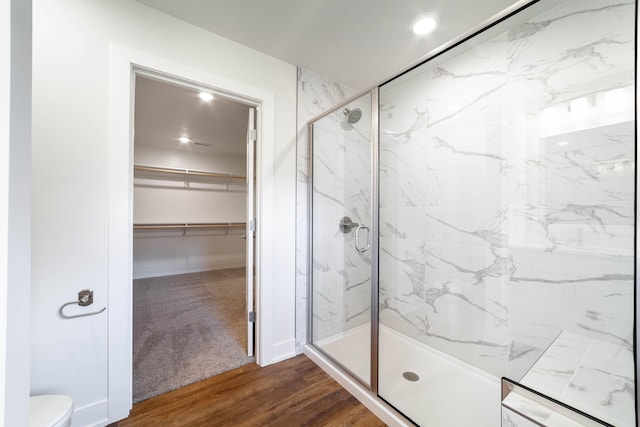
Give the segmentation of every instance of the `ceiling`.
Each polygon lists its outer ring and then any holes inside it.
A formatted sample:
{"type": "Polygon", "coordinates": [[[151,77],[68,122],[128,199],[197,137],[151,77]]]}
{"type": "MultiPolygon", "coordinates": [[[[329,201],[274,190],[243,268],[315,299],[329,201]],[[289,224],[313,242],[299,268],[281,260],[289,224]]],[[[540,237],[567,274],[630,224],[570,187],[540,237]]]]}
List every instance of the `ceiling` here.
{"type": "Polygon", "coordinates": [[[204,101],[199,98],[198,91],[189,87],[176,85],[163,81],[137,76],[135,87],[135,112],[134,117],[135,143],[173,149],[195,151],[220,155],[239,156],[244,157],[246,152],[246,139],[248,123],[249,106],[217,95],[210,101],[204,101]],[[182,136],[188,137],[192,142],[184,144],[177,140],[182,136]]]}
{"type": "Polygon", "coordinates": [[[434,49],[467,32],[516,2],[515,0],[179,0],[135,0],[141,3],[284,61],[307,69],[357,90],[363,90],[387,79],[416,63],[434,49]],[[439,22],[435,31],[428,36],[415,36],[411,29],[416,17],[429,14],[439,22]]]}
{"type": "MultiPolygon", "coordinates": [[[[429,52],[472,29],[517,1],[512,0],[209,0],[134,0],[284,61],[307,69],[359,91],[380,83],[423,59],[429,52]],[[426,36],[414,36],[411,28],[416,19],[424,16],[434,17],[439,23],[434,32],[426,36]]],[[[220,96],[209,102],[200,101],[194,89],[139,76],[136,82],[135,143],[175,149],[244,157],[248,112],[248,106],[220,96]],[[193,142],[180,145],[179,136],[188,136],[193,142]]]]}

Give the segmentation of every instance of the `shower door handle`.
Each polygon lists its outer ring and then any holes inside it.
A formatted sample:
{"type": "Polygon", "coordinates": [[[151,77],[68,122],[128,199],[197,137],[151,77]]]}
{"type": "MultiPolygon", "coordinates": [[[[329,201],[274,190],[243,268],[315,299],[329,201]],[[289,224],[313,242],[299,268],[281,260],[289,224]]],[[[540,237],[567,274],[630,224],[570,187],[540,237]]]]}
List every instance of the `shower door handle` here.
{"type": "Polygon", "coordinates": [[[355,248],[358,252],[363,253],[370,249],[370,231],[368,227],[364,225],[358,225],[355,232],[354,244],[355,248]],[[366,242],[366,246],[361,248],[359,244],[360,240],[360,231],[363,230],[363,229],[367,231],[366,242]]]}

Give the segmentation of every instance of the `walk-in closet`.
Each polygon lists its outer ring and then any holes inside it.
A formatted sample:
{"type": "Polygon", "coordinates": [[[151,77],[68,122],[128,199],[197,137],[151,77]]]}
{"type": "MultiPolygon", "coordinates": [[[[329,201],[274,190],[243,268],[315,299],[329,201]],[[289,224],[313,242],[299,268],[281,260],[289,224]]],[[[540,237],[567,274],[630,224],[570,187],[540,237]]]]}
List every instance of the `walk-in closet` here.
{"type": "Polygon", "coordinates": [[[248,322],[247,289],[252,282],[247,280],[247,260],[253,255],[247,236],[253,202],[253,151],[250,133],[253,117],[253,107],[221,94],[150,75],[137,74],[135,84],[133,194],[133,400],[137,402],[252,362],[252,325],[248,322]]]}

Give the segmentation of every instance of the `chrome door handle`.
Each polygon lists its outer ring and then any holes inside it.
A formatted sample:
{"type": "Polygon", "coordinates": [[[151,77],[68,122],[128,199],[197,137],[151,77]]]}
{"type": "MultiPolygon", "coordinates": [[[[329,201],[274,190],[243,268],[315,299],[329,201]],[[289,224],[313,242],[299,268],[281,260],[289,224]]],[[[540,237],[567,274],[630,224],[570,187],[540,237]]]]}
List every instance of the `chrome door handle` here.
{"type": "Polygon", "coordinates": [[[370,231],[368,227],[364,225],[358,225],[355,232],[354,244],[355,248],[358,252],[363,253],[370,249],[370,231]],[[364,228],[367,232],[366,246],[365,247],[361,247],[359,246],[360,236],[360,231],[364,228]]]}

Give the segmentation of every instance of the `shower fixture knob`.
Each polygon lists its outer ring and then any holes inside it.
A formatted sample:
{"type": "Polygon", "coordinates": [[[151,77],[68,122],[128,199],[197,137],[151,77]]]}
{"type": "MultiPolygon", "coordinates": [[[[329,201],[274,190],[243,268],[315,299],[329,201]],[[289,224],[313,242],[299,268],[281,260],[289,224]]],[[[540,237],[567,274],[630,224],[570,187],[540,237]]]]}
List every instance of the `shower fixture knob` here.
{"type": "Polygon", "coordinates": [[[345,234],[349,233],[352,229],[357,227],[360,225],[357,223],[353,222],[351,218],[346,216],[340,220],[339,227],[340,231],[341,231],[345,234]]]}

